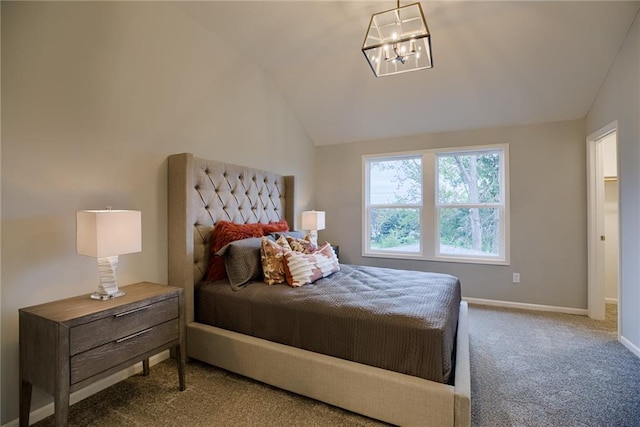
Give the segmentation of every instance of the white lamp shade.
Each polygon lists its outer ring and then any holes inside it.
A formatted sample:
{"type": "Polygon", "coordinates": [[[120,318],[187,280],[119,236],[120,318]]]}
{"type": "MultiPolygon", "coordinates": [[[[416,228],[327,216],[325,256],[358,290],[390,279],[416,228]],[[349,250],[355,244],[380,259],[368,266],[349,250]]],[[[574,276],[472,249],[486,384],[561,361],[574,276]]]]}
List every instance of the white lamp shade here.
{"type": "Polygon", "coordinates": [[[88,210],[76,212],[77,226],[77,254],[98,258],[108,257],[141,251],[141,212],[126,210],[88,210]]]}
{"type": "Polygon", "coordinates": [[[304,211],[302,214],[302,230],[321,230],[325,229],[325,211],[304,211]]]}

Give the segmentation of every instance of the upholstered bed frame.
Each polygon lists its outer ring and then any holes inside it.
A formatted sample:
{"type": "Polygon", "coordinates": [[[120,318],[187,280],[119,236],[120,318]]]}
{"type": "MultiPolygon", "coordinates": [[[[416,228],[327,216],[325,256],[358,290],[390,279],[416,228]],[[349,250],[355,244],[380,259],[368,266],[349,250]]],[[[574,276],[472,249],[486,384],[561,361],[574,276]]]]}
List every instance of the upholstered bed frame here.
{"type": "Polygon", "coordinates": [[[294,179],[259,170],[196,158],[190,153],[171,155],[168,160],[169,172],[169,284],[185,288],[187,356],[260,381],[392,424],[431,426],[470,426],[470,378],[467,304],[461,302],[456,345],[455,385],[447,385],[352,362],[244,335],[199,323],[194,321],[194,288],[206,270],[209,256],[208,239],[215,222],[222,220],[244,223],[279,221],[284,218],[293,226],[295,222],[294,179]]]}

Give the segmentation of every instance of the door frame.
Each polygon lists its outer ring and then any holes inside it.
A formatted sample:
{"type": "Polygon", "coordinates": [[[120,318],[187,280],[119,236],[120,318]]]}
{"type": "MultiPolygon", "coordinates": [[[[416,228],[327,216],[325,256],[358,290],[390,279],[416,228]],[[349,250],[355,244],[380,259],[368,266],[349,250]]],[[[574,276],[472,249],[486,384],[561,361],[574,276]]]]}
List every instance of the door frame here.
{"type": "MultiPolygon", "coordinates": [[[[587,199],[588,251],[588,316],[594,319],[605,320],[605,314],[604,244],[600,237],[604,235],[604,182],[603,159],[603,148],[601,142],[604,137],[618,130],[618,122],[614,121],[588,136],[587,141],[587,199]]],[[[619,279],[618,281],[618,298],[620,299],[619,279]]],[[[618,305],[620,309],[620,300],[618,305]]]]}

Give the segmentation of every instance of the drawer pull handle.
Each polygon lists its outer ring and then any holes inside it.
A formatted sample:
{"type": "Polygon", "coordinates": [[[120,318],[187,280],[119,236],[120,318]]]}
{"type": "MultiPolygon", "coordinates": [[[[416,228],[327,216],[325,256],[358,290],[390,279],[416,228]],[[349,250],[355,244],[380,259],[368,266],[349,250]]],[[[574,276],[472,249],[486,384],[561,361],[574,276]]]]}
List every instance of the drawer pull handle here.
{"type": "Polygon", "coordinates": [[[119,339],[114,342],[119,343],[120,343],[131,339],[146,333],[152,330],[154,328],[149,328],[144,330],[143,330],[125,337],[119,339]]]}
{"type": "Polygon", "coordinates": [[[139,311],[144,310],[150,307],[149,305],[145,306],[130,310],[125,312],[119,313],[114,315],[116,318],[125,316],[139,311]]]}

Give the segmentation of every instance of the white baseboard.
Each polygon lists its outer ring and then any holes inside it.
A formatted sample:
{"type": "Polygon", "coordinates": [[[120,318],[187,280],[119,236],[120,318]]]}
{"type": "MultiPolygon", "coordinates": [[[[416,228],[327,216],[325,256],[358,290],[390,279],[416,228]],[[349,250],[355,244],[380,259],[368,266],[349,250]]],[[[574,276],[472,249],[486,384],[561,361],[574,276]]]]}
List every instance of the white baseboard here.
{"type": "Polygon", "coordinates": [[[605,298],[605,303],[608,304],[613,304],[618,305],[618,299],[616,298],[605,298]]]}
{"type": "Polygon", "coordinates": [[[640,358],[640,347],[636,346],[623,336],[620,336],[619,339],[620,342],[635,355],[640,358]]]}
{"type": "Polygon", "coordinates": [[[462,299],[472,304],[484,305],[509,308],[513,308],[538,311],[556,312],[569,314],[582,315],[588,315],[588,310],[575,308],[543,305],[524,303],[495,300],[486,299],[470,298],[463,297],[462,299]]]}
{"type": "MultiPolygon", "coordinates": [[[[70,395],[70,404],[76,403],[117,383],[131,376],[142,372],[142,363],[140,362],[108,377],[91,384],[86,387],[75,392],[70,395]]],[[[31,411],[29,420],[31,425],[49,416],[54,414],[54,403],[51,402],[39,408],[31,411]]],[[[163,361],[170,357],[169,349],[149,358],[150,365],[154,365],[163,361]]],[[[19,427],[19,419],[14,419],[1,427],[19,427]]]]}

